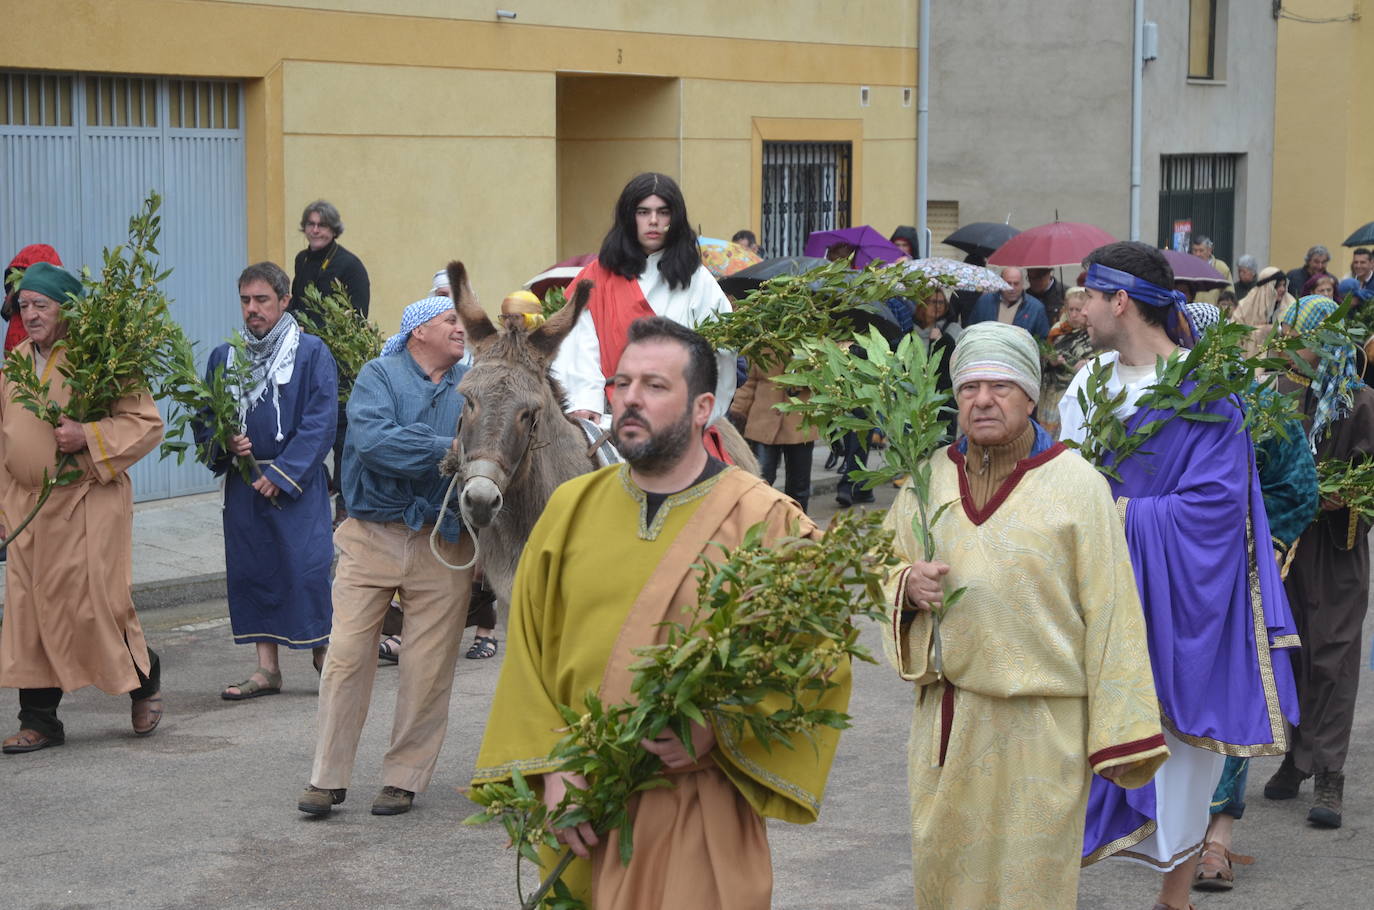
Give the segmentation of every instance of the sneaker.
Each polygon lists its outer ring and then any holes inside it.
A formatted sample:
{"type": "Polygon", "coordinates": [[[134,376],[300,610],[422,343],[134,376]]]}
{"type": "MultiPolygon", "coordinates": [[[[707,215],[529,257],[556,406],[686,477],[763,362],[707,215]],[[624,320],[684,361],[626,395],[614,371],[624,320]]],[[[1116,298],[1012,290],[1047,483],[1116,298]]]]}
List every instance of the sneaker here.
{"type": "Polygon", "coordinates": [[[1298,770],[1292,760],[1291,755],[1286,755],[1280,767],[1265,785],[1263,794],[1266,799],[1275,800],[1284,800],[1294,798],[1298,795],[1301,783],[1310,776],[1298,770]]]}
{"type": "Polygon", "coordinates": [[[1315,802],[1308,814],[1308,821],[1316,826],[1326,828],[1339,828],[1342,824],[1342,807],[1344,776],[1342,771],[1318,772],[1315,776],[1315,802]]]}
{"type": "Polygon", "coordinates": [[[304,813],[320,816],[326,816],[330,814],[334,805],[342,804],[346,797],[346,789],[325,789],[309,785],[302,793],[298,801],[298,809],[304,813]]]}
{"type": "Polygon", "coordinates": [[[384,786],[372,804],[371,813],[375,815],[397,815],[406,813],[411,809],[415,794],[414,792],[391,786],[384,786]]]}

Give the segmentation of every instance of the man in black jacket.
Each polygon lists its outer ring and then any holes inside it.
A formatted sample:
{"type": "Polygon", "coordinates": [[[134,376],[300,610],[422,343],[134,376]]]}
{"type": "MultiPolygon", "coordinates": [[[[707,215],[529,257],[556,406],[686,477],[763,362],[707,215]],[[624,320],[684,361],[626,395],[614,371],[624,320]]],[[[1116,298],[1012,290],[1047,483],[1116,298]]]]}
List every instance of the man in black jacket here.
{"type": "Polygon", "coordinates": [[[309,245],[296,256],[291,293],[291,309],[318,324],[318,315],[311,312],[305,302],[304,291],[312,284],[325,296],[332,292],[335,280],[342,283],[354,308],[364,316],[368,316],[370,300],[370,282],[366,268],[357,256],[339,244],[337,238],[343,233],[344,227],[337,208],[325,200],[316,200],[308,205],[303,212],[300,225],[309,245]]]}

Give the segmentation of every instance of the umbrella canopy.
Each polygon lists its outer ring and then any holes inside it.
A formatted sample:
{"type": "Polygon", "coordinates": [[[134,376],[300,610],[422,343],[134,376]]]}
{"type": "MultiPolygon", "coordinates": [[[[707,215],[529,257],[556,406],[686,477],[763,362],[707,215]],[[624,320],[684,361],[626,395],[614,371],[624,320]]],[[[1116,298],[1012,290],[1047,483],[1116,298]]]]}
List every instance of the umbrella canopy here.
{"type": "Polygon", "coordinates": [[[1352,247],[1370,244],[1374,244],[1374,220],[1355,230],[1342,244],[1343,246],[1352,247]]]}
{"type": "Polygon", "coordinates": [[[918,272],[932,280],[951,279],[946,285],[956,290],[969,290],[983,292],[1008,290],[1010,285],[994,272],[988,269],[942,257],[933,257],[913,261],[903,264],[904,270],[912,272],[918,272]]]}
{"type": "Polygon", "coordinates": [[[1223,287],[1231,283],[1225,277],[1205,261],[1190,254],[1164,248],[1162,252],[1172,268],[1176,281],[1207,287],[1223,287]]]}
{"type": "Polygon", "coordinates": [[[837,243],[849,243],[856,248],[853,264],[854,269],[862,269],[875,258],[889,263],[896,262],[906,255],[890,241],[869,225],[826,231],[811,232],[803,250],[807,256],[824,257],[828,248],[837,243]]]}
{"type": "Polygon", "coordinates": [[[765,281],[779,276],[800,274],[827,263],[823,258],[802,256],[800,257],[778,257],[762,261],[719,280],[720,286],[725,293],[739,300],[756,289],[765,281]]]}
{"type": "Polygon", "coordinates": [[[1029,268],[1048,268],[1079,265],[1086,256],[1098,247],[1115,242],[1115,238],[1103,230],[1091,224],[1072,222],[1056,222],[1025,230],[1014,237],[988,257],[989,265],[1029,268]]]}
{"type": "Polygon", "coordinates": [[[698,237],[698,243],[702,263],[715,278],[719,279],[745,269],[762,261],[759,255],[733,242],[707,237],[698,237]]]}
{"type": "Polygon", "coordinates": [[[580,272],[584,266],[597,259],[597,254],[591,253],[571,257],[555,264],[525,282],[521,287],[530,291],[542,300],[549,290],[554,287],[566,288],[580,272]]]}
{"type": "Polygon", "coordinates": [[[1012,238],[1021,233],[1019,229],[1006,224],[990,222],[975,222],[963,226],[945,238],[942,242],[968,253],[980,255],[986,258],[1012,238]]]}

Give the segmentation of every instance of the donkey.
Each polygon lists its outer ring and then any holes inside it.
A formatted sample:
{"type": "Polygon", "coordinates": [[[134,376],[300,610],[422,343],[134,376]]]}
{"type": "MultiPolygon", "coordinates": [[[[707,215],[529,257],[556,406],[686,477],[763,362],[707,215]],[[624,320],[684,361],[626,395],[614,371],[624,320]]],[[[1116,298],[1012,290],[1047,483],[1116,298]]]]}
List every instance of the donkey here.
{"type": "MultiPolygon", "coordinates": [[[[460,511],[478,537],[482,563],[487,579],[501,602],[509,603],[516,565],[532,528],[557,485],[602,466],[581,424],[565,415],[566,402],[563,389],[549,371],[559,347],[585,309],[593,283],[579,282],[569,303],[533,331],[526,331],[522,316],[503,316],[499,328],[474,300],[463,264],[455,261],[447,266],[456,308],[466,327],[475,360],[458,386],[466,401],[457,432],[458,448],[443,459],[442,472],[461,475],[460,511]]],[[[724,419],[717,422],[730,458],[742,469],[758,474],[758,465],[744,439],[724,419]]]]}

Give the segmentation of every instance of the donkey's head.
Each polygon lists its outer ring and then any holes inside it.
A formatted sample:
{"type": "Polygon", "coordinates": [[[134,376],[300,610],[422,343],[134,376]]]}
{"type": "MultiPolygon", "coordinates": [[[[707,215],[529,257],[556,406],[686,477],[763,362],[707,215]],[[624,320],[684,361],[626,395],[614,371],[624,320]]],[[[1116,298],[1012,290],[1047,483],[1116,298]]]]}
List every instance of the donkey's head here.
{"type": "Polygon", "coordinates": [[[545,323],[528,332],[521,317],[505,318],[499,329],[473,299],[462,263],[450,263],[449,273],[459,315],[465,323],[469,340],[474,346],[474,363],[458,386],[466,401],[457,432],[463,492],[460,502],[465,518],[478,527],[487,527],[502,509],[508,489],[539,468],[535,451],[547,444],[551,422],[564,420],[563,392],[548,371],[560,345],[585,307],[593,283],[580,282],[572,299],[545,323]]]}

